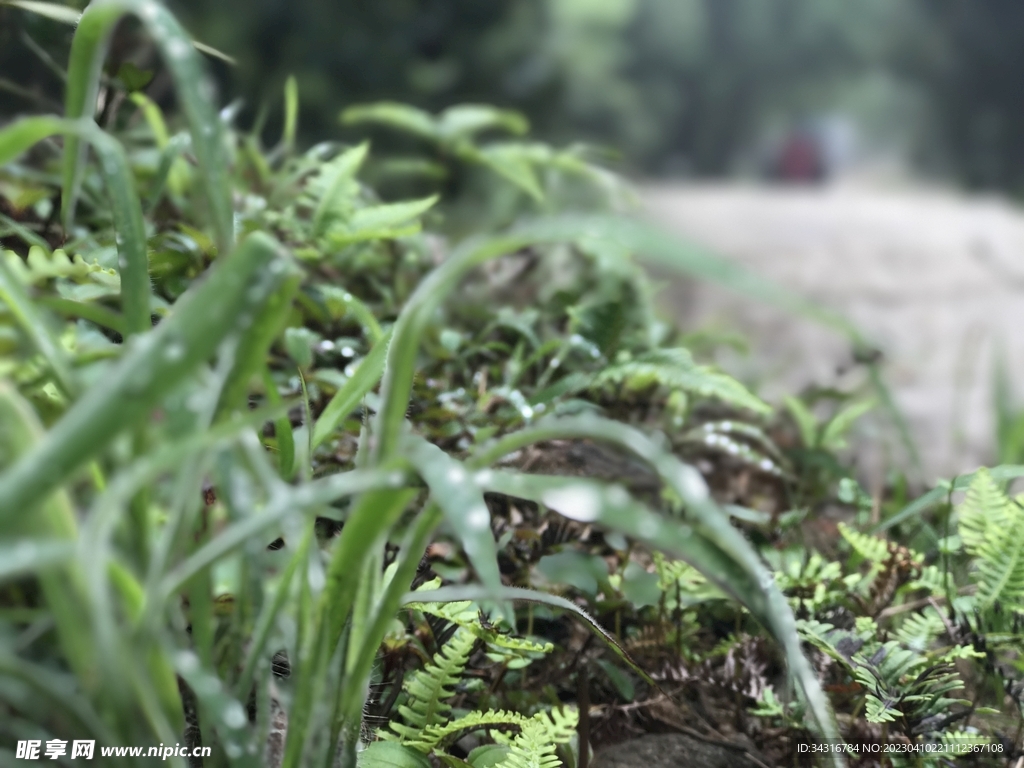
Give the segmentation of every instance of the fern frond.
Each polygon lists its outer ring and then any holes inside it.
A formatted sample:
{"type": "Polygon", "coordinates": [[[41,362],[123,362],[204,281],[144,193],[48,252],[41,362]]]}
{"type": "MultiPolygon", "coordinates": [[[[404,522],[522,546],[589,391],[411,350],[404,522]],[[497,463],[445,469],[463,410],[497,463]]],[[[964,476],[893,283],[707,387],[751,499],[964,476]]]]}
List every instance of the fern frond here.
{"type": "Polygon", "coordinates": [[[651,351],[630,361],[610,366],[597,375],[591,386],[596,389],[613,385],[631,391],[641,391],[657,386],[672,391],[681,391],[719,400],[732,405],[762,414],[771,413],[771,407],[755,396],[737,380],[708,366],[696,364],[690,352],[684,347],[651,351]]]}
{"type": "Polygon", "coordinates": [[[556,746],[570,741],[577,727],[579,714],[575,708],[564,708],[538,713],[524,723],[518,735],[511,739],[499,733],[491,733],[497,742],[508,745],[510,749],[509,754],[494,768],[559,768],[561,763],[556,754],[556,746]]]}
{"type": "Polygon", "coordinates": [[[968,554],[976,555],[983,543],[989,526],[1005,527],[1012,517],[1012,503],[996,483],[986,468],[981,468],[974,474],[963,501],[958,507],[958,531],[968,554]]]}
{"type": "Polygon", "coordinates": [[[974,476],[963,502],[959,507],[958,530],[967,552],[975,557],[978,604],[985,609],[999,602],[1019,607],[1024,601],[1024,511],[1018,503],[1010,500],[994,481],[987,470],[981,469],[974,476]]]}
{"type": "Polygon", "coordinates": [[[539,643],[527,639],[504,634],[492,628],[484,626],[480,619],[480,610],[471,600],[447,603],[410,603],[406,606],[429,615],[437,616],[468,631],[487,644],[493,647],[525,653],[550,653],[554,647],[550,642],[539,643]]]}
{"type": "Polygon", "coordinates": [[[933,608],[929,608],[926,612],[914,613],[905,619],[895,634],[898,639],[909,648],[919,652],[925,652],[944,630],[944,624],[941,617],[933,608]]]}
{"type": "Polygon", "coordinates": [[[405,742],[418,741],[427,727],[442,724],[450,711],[450,707],[446,702],[452,695],[477,640],[473,633],[460,627],[446,644],[436,653],[431,661],[425,668],[414,673],[403,687],[409,697],[407,702],[398,709],[406,724],[391,723],[392,730],[405,742]]]}
{"type": "Polygon", "coordinates": [[[53,278],[69,279],[78,282],[95,282],[112,290],[120,290],[120,277],[116,270],[103,267],[97,263],[87,263],[80,254],[70,258],[65,251],[58,249],[48,256],[40,246],[31,246],[27,259],[23,260],[16,253],[8,251],[0,252],[10,268],[24,285],[34,286],[53,278]]]}
{"type": "Polygon", "coordinates": [[[884,539],[859,532],[840,521],[838,529],[842,537],[861,558],[875,565],[880,565],[889,559],[890,553],[889,542],[884,539]]]}
{"type": "Polygon", "coordinates": [[[466,733],[487,728],[520,729],[532,722],[530,718],[515,712],[498,710],[471,712],[464,716],[440,725],[432,725],[425,728],[417,739],[404,741],[405,745],[428,754],[432,751],[445,748],[466,733]]]}

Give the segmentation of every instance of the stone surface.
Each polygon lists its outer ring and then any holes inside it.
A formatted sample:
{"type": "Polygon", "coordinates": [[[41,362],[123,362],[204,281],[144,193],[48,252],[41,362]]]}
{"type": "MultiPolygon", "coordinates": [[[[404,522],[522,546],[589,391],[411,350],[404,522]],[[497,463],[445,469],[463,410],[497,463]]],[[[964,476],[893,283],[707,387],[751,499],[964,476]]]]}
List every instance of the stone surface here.
{"type": "MultiPolygon", "coordinates": [[[[670,185],[645,187],[641,192],[646,211],[655,221],[770,279],[847,316],[884,352],[886,377],[915,437],[922,460],[925,481],[965,471],[994,458],[993,369],[1002,356],[1018,393],[1024,384],[1024,215],[1005,201],[924,189],[880,190],[854,187],[790,188],[725,185],[670,185]]],[[[852,357],[849,343],[834,332],[714,286],[677,281],[662,295],[669,309],[689,327],[706,326],[741,331],[752,341],[749,357],[723,361],[734,373],[760,381],[759,391],[771,400],[810,384],[849,386],[852,357]]],[[[877,454],[864,460],[878,468],[889,462],[890,456],[877,454]]]]}
{"type": "Polygon", "coordinates": [[[701,741],[683,734],[652,734],[610,746],[597,752],[591,768],[746,768],[756,764],[746,759],[744,752],[701,741]]]}

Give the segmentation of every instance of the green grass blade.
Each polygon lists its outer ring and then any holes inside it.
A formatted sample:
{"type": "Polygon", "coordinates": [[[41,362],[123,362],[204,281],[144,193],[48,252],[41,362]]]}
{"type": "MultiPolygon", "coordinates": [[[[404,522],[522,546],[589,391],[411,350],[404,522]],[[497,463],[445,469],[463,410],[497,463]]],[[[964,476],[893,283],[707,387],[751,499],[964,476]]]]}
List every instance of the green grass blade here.
{"type": "MultiPolygon", "coordinates": [[[[276,444],[278,456],[278,470],[281,477],[286,480],[293,477],[295,465],[295,440],[294,433],[289,416],[285,413],[274,421],[276,444]]],[[[279,392],[268,368],[264,367],[263,380],[268,402],[273,406],[277,406],[283,402],[279,392]]]]}
{"type": "Polygon", "coordinates": [[[104,743],[114,743],[114,738],[109,729],[87,699],[76,692],[74,682],[64,676],[25,659],[0,650],[0,674],[20,681],[32,689],[85,733],[93,736],[104,743]]]}
{"type": "Polygon", "coordinates": [[[0,300],[6,305],[23,331],[37,351],[43,356],[51,370],[61,390],[72,400],[79,392],[79,383],[70,361],[63,347],[49,332],[47,318],[42,315],[8,265],[0,251],[0,300]]]}
{"type": "Polygon", "coordinates": [[[262,658],[276,620],[291,592],[293,578],[300,564],[306,561],[309,552],[300,547],[296,554],[292,556],[280,577],[272,597],[264,605],[257,619],[247,651],[246,659],[235,690],[235,695],[242,700],[247,700],[254,681],[257,667],[262,658]]]}
{"type": "Polygon", "coordinates": [[[49,309],[62,316],[70,318],[81,318],[101,327],[109,329],[125,336],[125,325],[122,315],[99,304],[83,302],[52,296],[45,296],[35,299],[36,303],[49,309]]]}
{"type": "MultiPolygon", "coordinates": [[[[310,666],[323,664],[332,656],[340,641],[356,595],[358,584],[352,574],[361,573],[367,558],[383,545],[388,532],[414,497],[415,491],[400,490],[405,483],[404,473],[393,463],[384,467],[389,478],[390,490],[376,490],[361,496],[355,504],[333,548],[327,574],[327,583],[318,601],[313,643],[309,652],[310,666]]],[[[307,723],[313,710],[318,677],[300,676],[294,696],[291,714],[298,722],[307,723]]],[[[303,733],[288,734],[283,766],[298,766],[304,747],[303,733]]]]}
{"type": "Polygon", "coordinates": [[[243,334],[235,351],[234,364],[223,389],[218,410],[222,414],[227,411],[247,408],[250,380],[265,367],[268,352],[275,339],[283,329],[291,311],[293,299],[301,280],[301,274],[290,274],[280,284],[243,334]]]}
{"type": "Polygon", "coordinates": [[[52,539],[23,539],[0,544],[0,583],[27,575],[63,565],[74,552],[74,545],[66,540],[52,539]]]}
{"type": "Polygon", "coordinates": [[[245,737],[248,720],[243,705],[230,694],[213,668],[201,662],[200,658],[190,651],[178,651],[174,658],[176,670],[195,693],[199,704],[204,727],[211,727],[216,734],[219,746],[224,752],[231,768],[258,768],[259,760],[257,755],[245,753],[245,737]]]}
{"type": "Polygon", "coordinates": [[[313,430],[312,447],[315,448],[322,444],[359,404],[363,398],[379,381],[384,370],[390,337],[386,335],[377,342],[367,356],[358,366],[353,374],[335,394],[317,420],[313,430]]]}
{"type": "Polygon", "coordinates": [[[116,233],[121,283],[121,296],[125,330],[129,333],[138,333],[150,329],[150,288],[145,226],[140,203],[134,187],[134,181],[127,158],[120,144],[102,131],[90,120],[71,121],[48,117],[22,119],[0,132],[0,167],[43,138],[56,134],[65,134],[65,146],[84,138],[93,146],[100,158],[100,167],[108,194],[116,233]]]}
{"type": "MultiPolygon", "coordinates": [[[[65,568],[42,571],[39,576],[42,592],[56,624],[59,642],[70,667],[86,684],[91,679],[95,658],[88,635],[82,631],[87,624],[83,581],[77,571],[65,561],[65,568]]],[[[6,469],[3,463],[10,462],[16,466],[21,457],[30,456],[45,439],[43,426],[26,400],[7,382],[0,380],[0,465],[0,469],[6,469]]],[[[74,542],[78,534],[77,523],[69,497],[62,491],[50,496],[35,514],[23,516],[6,527],[5,536],[26,536],[74,542]]],[[[19,508],[5,506],[0,509],[0,515],[19,508]]],[[[0,498],[6,504],[9,500],[0,490],[0,498]]],[[[45,553],[37,552],[40,565],[45,553]]]]}
{"type": "MultiPolygon", "coordinates": [[[[159,164],[149,190],[149,196],[145,204],[145,210],[148,215],[153,212],[162,198],[166,188],[176,170],[175,163],[184,152],[189,144],[189,137],[185,134],[178,134],[169,140],[168,144],[161,151],[159,164]]],[[[176,191],[173,186],[171,191],[176,191]]]]}
{"type": "MultiPolygon", "coordinates": [[[[872,528],[869,532],[873,534],[877,534],[918,516],[946,500],[952,491],[966,491],[977,472],[957,476],[952,482],[944,481],[927,493],[919,497],[901,510],[872,528]]],[[[987,470],[996,482],[1001,483],[1016,479],[1024,476],[1024,465],[1001,465],[987,470]]]]}
{"type": "Polygon", "coordinates": [[[314,509],[347,496],[369,493],[394,486],[395,472],[380,470],[354,470],[314,481],[290,493],[284,492],[261,512],[230,525],[169,572],[161,581],[157,593],[149,602],[158,604],[177,592],[192,576],[238,548],[254,537],[270,531],[289,514],[314,509]]]}
{"type": "Polygon", "coordinates": [[[107,445],[112,438],[129,427],[138,426],[167,393],[211,357],[224,337],[243,330],[273,290],[286,266],[273,239],[257,233],[247,238],[232,255],[212,268],[209,275],[183,295],[170,315],[156,329],[138,338],[138,342],[114,365],[102,382],[85,393],[49,432],[43,441],[0,476],[0,496],[6,503],[0,511],[0,524],[27,511],[68,478],[69,474],[107,445]]]}
{"type": "Polygon", "coordinates": [[[40,0],[1,0],[0,5],[8,5],[61,23],[73,25],[77,23],[81,13],[73,8],[58,3],[44,2],[40,0]]]}
{"type": "MultiPolygon", "coordinates": [[[[168,10],[155,0],[95,0],[83,12],[73,39],[69,62],[65,113],[68,118],[91,117],[95,107],[102,68],[114,27],[125,14],[133,14],[139,19],[152,37],[175,83],[178,102],[187,119],[220,255],[227,255],[231,250],[234,237],[233,213],[223,128],[215,109],[200,57],[195,50],[191,39],[168,10]]],[[[62,192],[65,227],[71,225],[85,155],[77,139],[71,136],[65,144],[62,192]]]]}
{"type": "Polygon", "coordinates": [[[286,81],[284,91],[284,123],[281,141],[282,146],[286,152],[291,152],[294,147],[298,121],[299,100],[297,80],[292,74],[286,81]]]}
{"type": "MultiPolygon", "coordinates": [[[[514,451],[536,442],[557,439],[592,439],[616,445],[650,464],[665,484],[682,500],[686,513],[686,526],[655,515],[645,518],[645,528],[639,528],[639,520],[623,514],[615,518],[624,533],[642,538],[661,548],[669,541],[684,559],[693,558],[694,564],[710,578],[726,586],[772,634],[785,651],[791,673],[801,685],[821,733],[828,738],[839,738],[830,707],[818,681],[802,652],[793,614],[770,574],[746,539],[729,523],[728,516],[710,498],[707,487],[699,473],[659,447],[642,433],[626,425],[592,416],[563,419],[549,419],[484,446],[467,464],[476,467],[484,466],[514,451]],[[705,541],[699,546],[694,546],[694,533],[705,541]]],[[[595,514],[603,509],[602,502],[615,500],[596,497],[595,514]]],[[[585,492],[574,499],[579,505],[588,499],[585,492]]]]}
{"type": "Polygon", "coordinates": [[[396,569],[379,602],[367,633],[368,640],[359,651],[355,663],[348,669],[345,683],[341,691],[338,710],[341,720],[334,724],[335,732],[340,734],[346,723],[350,724],[360,716],[363,710],[373,662],[389,625],[393,621],[405,594],[409,590],[432,534],[443,518],[443,514],[437,504],[431,504],[418,514],[410,526],[400,546],[396,569]]]}
{"type": "Polygon", "coordinates": [[[490,513],[480,487],[469,481],[469,473],[463,465],[436,446],[421,438],[409,436],[407,448],[403,451],[429,487],[433,501],[439,505],[454,534],[460,539],[462,547],[480,580],[489,588],[497,588],[501,583],[496,547],[491,527],[490,513]]]}

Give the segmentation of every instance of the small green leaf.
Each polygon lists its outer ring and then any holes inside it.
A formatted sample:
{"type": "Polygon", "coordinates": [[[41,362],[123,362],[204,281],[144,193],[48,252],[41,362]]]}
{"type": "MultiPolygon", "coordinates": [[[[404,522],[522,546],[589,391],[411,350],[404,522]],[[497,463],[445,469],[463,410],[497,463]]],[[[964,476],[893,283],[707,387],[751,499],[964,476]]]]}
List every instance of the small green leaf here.
{"type": "Polygon", "coordinates": [[[440,136],[434,118],[427,112],[404,104],[392,102],[379,102],[374,104],[352,106],[343,111],[340,121],[346,125],[369,123],[382,125],[414,134],[426,139],[435,140],[440,136]]]}
{"type": "Polygon", "coordinates": [[[610,662],[604,659],[599,659],[595,662],[605,673],[623,700],[627,702],[633,702],[635,694],[635,685],[628,675],[623,671],[610,662]]]}
{"type": "Polygon", "coordinates": [[[537,564],[537,570],[553,583],[570,585],[593,597],[597,594],[599,586],[607,581],[608,567],[603,558],[574,551],[566,551],[542,557],[537,564]]]}
{"type": "Polygon", "coordinates": [[[805,448],[814,448],[818,446],[818,424],[814,416],[802,401],[792,396],[785,396],[784,402],[795,422],[800,433],[801,440],[805,448]]]}
{"type": "Polygon", "coordinates": [[[496,768],[507,756],[509,752],[509,747],[505,745],[491,744],[477,746],[471,751],[467,757],[467,761],[475,768],[496,768]]]}
{"type": "Polygon", "coordinates": [[[658,585],[659,581],[658,573],[650,573],[637,563],[631,561],[626,567],[623,572],[621,589],[624,597],[632,603],[635,609],[639,610],[647,606],[656,605],[661,595],[658,585]]]}
{"type": "Polygon", "coordinates": [[[125,62],[120,65],[116,74],[116,78],[121,82],[129,93],[133,93],[141,90],[147,86],[152,80],[154,76],[154,72],[150,70],[141,70],[133,62],[125,62]]]}

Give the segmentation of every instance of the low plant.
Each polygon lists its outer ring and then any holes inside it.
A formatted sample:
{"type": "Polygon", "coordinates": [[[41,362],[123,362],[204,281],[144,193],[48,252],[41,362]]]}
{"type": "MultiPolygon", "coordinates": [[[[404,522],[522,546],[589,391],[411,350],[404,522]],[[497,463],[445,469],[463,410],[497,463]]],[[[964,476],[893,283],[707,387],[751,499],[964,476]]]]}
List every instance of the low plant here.
{"type": "MultiPolygon", "coordinates": [[[[688,417],[690,401],[718,397],[754,411],[766,408],[735,381],[694,361],[636,299],[647,287],[632,255],[642,251],[701,274],[722,268],[638,224],[615,216],[558,213],[550,188],[568,173],[605,182],[610,177],[578,156],[534,144],[484,141],[481,132],[522,127],[515,116],[481,106],[456,108],[437,118],[381,104],[346,117],[399,123],[437,145],[445,161],[474,164],[512,184],[495,187],[512,200],[491,230],[448,229],[448,239],[422,232],[444,210],[457,223],[458,207],[440,191],[387,203],[359,178],[369,147],[326,144],[295,152],[297,93],[287,88],[282,142],[271,150],[232,126],[232,109],[217,113],[193,42],[165,8],[152,0],[95,0],[78,19],[68,66],[65,117],[25,117],[0,130],[3,177],[34,201],[3,216],[6,250],[0,262],[4,356],[0,362],[0,573],[4,586],[0,658],[3,742],[95,739],[100,747],[155,743],[213,747],[212,765],[353,766],[364,743],[367,694],[386,638],[439,530],[459,548],[462,569],[449,586],[414,594],[415,602],[473,599],[516,626],[515,600],[526,598],[578,615],[575,603],[503,584],[487,495],[530,502],[681,557],[745,609],[778,643],[820,734],[838,737],[830,707],[804,655],[791,609],[756,552],[710,495],[699,473],[676,456],[653,423],[640,428],[607,417],[599,392],[657,390],[670,418],[688,417]],[[502,459],[550,440],[610,444],[649,468],[669,503],[657,510],[614,482],[493,466],[502,459]],[[188,129],[173,135],[161,110],[125,78],[104,76],[103,65],[112,31],[125,14],[137,18],[160,51],[188,129]],[[487,268],[501,259],[563,271],[529,307],[489,285],[487,268]],[[101,93],[113,106],[103,129],[92,119],[101,93]]],[[[437,709],[475,632],[463,625],[407,689],[405,755],[442,749],[448,736],[432,729],[491,727],[487,711],[445,721],[437,709]]],[[[568,741],[574,716],[552,708],[551,713],[503,715],[519,734],[499,740],[508,766],[554,765],[554,746],[568,741]]]]}

